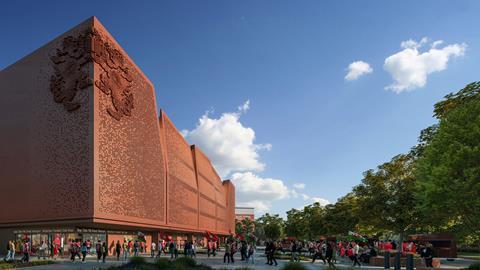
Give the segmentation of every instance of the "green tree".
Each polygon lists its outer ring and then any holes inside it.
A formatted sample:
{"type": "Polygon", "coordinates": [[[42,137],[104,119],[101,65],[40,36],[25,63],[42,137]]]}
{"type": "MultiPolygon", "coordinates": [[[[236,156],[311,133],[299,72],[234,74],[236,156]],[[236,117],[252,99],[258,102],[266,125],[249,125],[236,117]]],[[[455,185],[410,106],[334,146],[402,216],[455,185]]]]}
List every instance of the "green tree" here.
{"type": "Polygon", "coordinates": [[[407,155],[398,155],[390,161],[378,166],[377,171],[369,170],[364,173],[364,177],[361,184],[354,188],[354,193],[358,200],[359,211],[360,215],[360,225],[373,227],[378,231],[399,233],[401,242],[406,233],[415,231],[417,225],[420,217],[415,205],[415,199],[414,195],[415,187],[415,179],[413,173],[413,164],[411,156],[407,155]]]}
{"type": "Polygon", "coordinates": [[[353,192],[351,192],[337,200],[336,204],[330,204],[325,207],[325,229],[328,235],[346,235],[350,231],[358,231],[359,216],[358,209],[358,202],[357,198],[353,192]]]}
{"type": "Polygon", "coordinates": [[[458,93],[448,95],[445,100],[434,105],[440,118],[438,129],[429,143],[425,148],[423,155],[417,162],[415,173],[417,179],[417,190],[416,195],[421,209],[430,225],[438,229],[447,229],[472,238],[480,233],[480,107],[479,82],[469,85],[458,93]]]}
{"type": "Polygon", "coordinates": [[[255,225],[254,222],[247,217],[248,218],[246,218],[242,220],[236,220],[236,225],[235,230],[236,234],[242,235],[246,236],[246,235],[251,233],[254,232],[255,225]]]}
{"type": "Polygon", "coordinates": [[[285,222],[285,232],[287,236],[296,237],[297,239],[301,239],[305,238],[306,233],[307,223],[308,222],[305,218],[305,214],[303,210],[294,209],[294,208],[288,211],[287,212],[287,219],[285,222]]]}
{"type": "Polygon", "coordinates": [[[466,87],[455,93],[451,93],[445,96],[443,100],[439,102],[434,105],[434,116],[440,119],[445,118],[448,113],[453,110],[457,108],[474,100],[478,100],[480,97],[480,81],[478,82],[474,82],[467,85],[466,87]]]}
{"type": "Polygon", "coordinates": [[[327,233],[325,226],[326,217],[325,216],[325,210],[317,201],[311,205],[305,206],[303,211],[304,213],[304,217],[306,220],[306,233],[305,235],[309,241],[310,240],[317,239],[318,237],[327,233]]]}
{"type": "Polygon", "coordinates": [[[284,220],[278,215],[271,215],[267,213],[257,219],[256,224],[258,224],[262,229],[264,233],[266,238],[272,240],[276,240],[280,238],[283,234],[284,230],[284,220]]]}

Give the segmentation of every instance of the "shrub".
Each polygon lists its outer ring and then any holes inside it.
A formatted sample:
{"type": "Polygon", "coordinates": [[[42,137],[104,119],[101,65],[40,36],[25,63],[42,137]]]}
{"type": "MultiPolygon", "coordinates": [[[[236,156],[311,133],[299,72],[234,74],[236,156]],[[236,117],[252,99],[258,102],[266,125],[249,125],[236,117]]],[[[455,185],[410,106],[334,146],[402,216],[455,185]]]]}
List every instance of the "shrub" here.
{"type": "Polygon", "coordinates": [[[130,258],[129,262],[134,265],[141,265],[146,263],[146,262],[145,258],[136,256],[135,258],[135,256],[130,258]]]}
{"type": "Polygon", "coordinates": [[[27,267],[33,266],[37,266],[53,264],[56,262],[49,260],[32,261],[27,263],[28,262],[21,262],[17,260],[18,261],[11,262],[7,262],[1,261],[0,264],[0,269],[13,269],[27,267]]]}
{"type": "Polygon", "coordinates": [[[158,269],[173,269],[172,264],[170,260],[166,258],[159,258],[155,260],[155,264],[158,269]]]}
{"type": "Polygon", "coordinates": [[[480,270],[480,263],[475,263],[471,265],[467,268],[465,269],[472,270],[480,270]]]}
{"type": "Polygon", "coordinates": [[[182,265],[186,267],[191,267],[193,268],[198,265],[197,264],[195,260],[189,257],[183,257],[176,259],[174,262],[174,264],[178,265],[182,265]]]}
{"type": "Polygon", "coordinates": [[[199,264],[201,265],[197,265],[195,269],[198,270],[212,270],[213,268],[209,266],[204,264],[199,264]]]}
{"type": "Polygon", "coordinates": [[[307,267],[304,265],[300,263],[296,262],[290,262],[286,264],[280,269],[283,270],[307,270],[307,267]]]}

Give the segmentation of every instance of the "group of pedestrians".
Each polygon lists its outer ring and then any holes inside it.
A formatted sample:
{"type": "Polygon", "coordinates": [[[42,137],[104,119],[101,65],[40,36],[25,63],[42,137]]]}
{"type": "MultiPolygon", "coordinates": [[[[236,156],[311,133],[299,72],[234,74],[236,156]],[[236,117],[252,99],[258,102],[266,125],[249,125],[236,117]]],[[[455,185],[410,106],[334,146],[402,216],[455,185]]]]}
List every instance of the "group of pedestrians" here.
{"type": "MultiPolygon", "coordinates": [[[[23,255],[22,256],[20,260],[22,262],[29,262],[30,260],[30,256],[32,252],[32,248],[29,241],[24,241],[18,245],[20,246],[19,252],[23,255]]],[[[17,249],[17,244],[13,241],[9,240],[7,244],[7,254],[5,258],[4,257],[4,261],[14,261],[17,249]]],[[[48,244],[46,242],[42,241],[38,247],[37,254],[39,260],[41,258],[46,259],[47,257],[48,244]]]]}
{"type": "Polygon", "coordinates": [[[275,241],[268,241],[270,242],[266,242],[265,251],[265,253],[267,260],[266,264],[270,265],[274,265],[277,266],[278,264],[275,257],[275,253],[279,247],[279,243],[278,243],[275,241]]]}
{"type": "Polygon", "coordinates": [[[245,241],[240,241],[240,242],[228,240],[225,244],[224,263],[233,263],[235,262],[234,255],[240,250],[241,260],[247,263],[251,262],[253,265],[254,263],[255,246],[254,243],[250,243],[250,244],[245,241]]]}
{"type": "MultiPolygon", "coordinates": [[[[91,253],[91,244],[86,241],[80,242],[82,241],[74,241],[72,240],[69,245],[70,260],[74,263],[77,258],[83,263],[87,262],[86,261],[86,256],[91,253]]],[[[95,251],[97,258],[97,262],[102,261],[104,264],[109,251],[107,245],[105,241],[102,243],[99,239],[95,246],[95,251]]]]}
{"type": "Polygon", "coordinates": [[[208,257],[212,256],[215,257],[217,252],[218,246],[218,245],[217,241],[208,241],[207,244],[207,255],[208,257]]]}
{"type": "Polygon", "coordinates": [[[333,268],[336,268],[334,263],[336,262],[336,245],[334,242],[328,241],[317,241],[312,244],[314,254],[312,259],[312,263],[314,263],[317,258],[321,259],[325,265],[328,263],[328,265],[333,268]]]}

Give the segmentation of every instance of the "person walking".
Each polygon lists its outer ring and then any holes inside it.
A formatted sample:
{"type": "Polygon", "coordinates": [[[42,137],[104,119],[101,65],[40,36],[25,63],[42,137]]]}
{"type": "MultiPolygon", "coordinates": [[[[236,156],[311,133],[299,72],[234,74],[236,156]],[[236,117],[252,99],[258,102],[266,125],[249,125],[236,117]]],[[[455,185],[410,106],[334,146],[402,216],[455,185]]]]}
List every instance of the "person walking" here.
{"type": "MultiPolygon", "coordinates": [[[[290,248],[291,252],[291,260],[294,262],[298,262],[299,260],[299,258],[297,254],[297,243],[296,241],[292,241],[291,244],[290,248]]],[[[313,251],[313,244],[312,246],[312,253],[313,251]]]]}
{"type": "Polygon", "coordinates": [[[217,249],[219,245],[219,242],[215,241],[214,240],[212,247],[212,254],[214,258],[216,255],[217,249]]]}
{"type": "Polygon", "coordinates": [[[231,259],[230,253],[231,245],[227,242],[225,245],[224,263],[230,263],[230,257],[231,259]]]}
{"type": "Polygon", "coordinates": [[[265,255],[267,259],[267,262],[265,264],[271,265],[271,258],[270,254],[271,250],[271,246],[270,242],[266,242],[265,249],[265,255]]]}
{"type": "Polygon", "coordinates": [[[119,261],[122,247],[122,245],[121,245],[119,240],[117,240],[115,247],[115,252],[117,257],[117,261],[119,261]]]}
{"type": "Polygon", "coordinates": [[[249,245],[247,257],[247,263],[249,263],[250,259],[253,265],[254,263],[254,258],[255,248],[253,244],[253,243],[249,245]]]}
{"type": "Polygon", "coordinates": [[[170,241],[169,246],[169,250],[171,257],[172,260],[174,257],[174,245],[173,241],[170,241]]]}
{"type": "Polygon", "coordinates": [[[359,250],[360,248],[358,244],[356,243],[354,243],[352,249],[352,253],[353,253],[352,257],[354,264],[353,262],[353,267],[354,267],[358,264],[359,267],[361,267],[361,265],[359,261],[358,260],[359,250]]]}
{"type": "Polygon", "coordinates": [[[15,246],[13,242],[14,241],[9,240],[7,244],[7,255],[4,259],[4,261],[8,261],[12,260],[12,261],[14,260],[15,250],[15,246]]]}
{"type": "Polygon", "coordinates": [[[97,257],[97,262],[100,262],[100,260],[102,257],[102,244],[100,240],[98,240],[95,246],[95,249],[97,257]]]}
{"type": "Polygon", "coordinates": [[[156,247],[156,243],[153,241],[152,240],[151,247],[151,258],[154,258],[155,256],[156,247]]]}
{"type": "Polygon", "coordinates": [[[106,242],[103,242],[101,250],[102,256],[102,262],[105,263],[107,255],[108,255],[108,247],[106,242]]]}
{"type": "Polygon", "coordinates": [[[196,258],[196,241],[194,242],[192,242],[191,245],[192,258],[196,258]]]}
{"type": "Polygon", "coordinates": [[[43,241],[41,241],[41,243],[38,249],[38,251],[37,256],[39,261],[41,257],[45,260],[46,258],[46,251],[48,247],[46,243],[43,241]]]}
{"type": "Polygon", "coordinates": [[[174,244],[174,251],[175,259],[179,258],[178,257],[179,250],[179,246],[180,246],[178,241],[177,240],[174,244]]]}
{"type": "Polygon", "coordinates": [[[332,260],[334,255],[334,249],[331,242],[326,242],[326,253],[325,251],[326,256],[325,256],[328,263],[329,267],[333,268],[337,268],[336,267],[332,260]]]}
{"type": "Polygon", "coordinates": [[[230,253],[231,262],[234,263],[234,255],[237,251],[237,244],[234,240],[231,244],[230,253]]]}
{"type": "Polygon", "coordinates": [[[241,259],[242,261],[247,260],[248,254],[247,256],[248,249],[247,244],[244,240],[243,242],[242,240],[240,250],[241,255],[241,259]]]}
{"type": "Polygon", "coordinates": [[[73,263],[75,260],[76,255],[75,252],[76,246],[75,242],[72,241],[74,240],[71,240],[69,245],[70,259],[73,263]]]}
{"type": "Polygon", "coordinates": [[[272,245],[271,249],[270,250],[270,254],[271,258],[270,261],[270,265],[273,265],[274,262],[276,267],[278,264],[275,257],[275,253],[277,249],[277,245],[275,241],[272,241],[271,245],[272,245]]]}
{"type": "Polygon", "coordinates": [[[324,263],[325,266],[326,262],[326,261],[323,255],[322,248],[322,242],[318,242],[318,240],[314,245],[314,253],[312,261],[313,264],[317,258],[320,258],[324,263]]]}
{"type": "Polygon", "coordinates": [[[4,258],[4,260],[5,262],[9,260],[10,254],[10,239],[7,243],[6,247],[7,251],[7,254],[4,258]]]}
{"type": "Polygon", "coordinates": [[[27,262],[28,264],[30,257],[30,245],[28,241],[25,241],[23,245],[23,256],[21,260],[23,262],[27,262]]]}
{"type": "Polygon", "coordinates": [[[128,261],[127,260],[129,256],[129,248],[128,243],[125,238],[122,246],[123,250],[123,257],[124,261],[128,261]]]}
{"type": "Polygon", "coordinates": [[[86,263],[85,258],[86,260],[87,250],[88,252],[87,244],[86,242],[83,242],[81,247],[82,259],[82,263],[86,263]]]}
{"type": "Polygon", "coordinates": [[[427,242],[424,247],[421,248],[420,252],[421,258],[423,258],[426,267],[433,267],[433,251],[431,247],[431,244],[427,242]]]}
{"type": "Polygon", "coordinates": [[[134,256],[137,257],[138,255],[139,249],[139,245],[138,240],[135,240],[134,245],[133,243],[133,248],[134,256]]]}
{"type": "Polygon", "coordinates": [[[162,251],[163,249],[162,240],[159,240],[157,244],[157,255],[155,256],[156,258],[161,256],[162,251]]]}
{"type": "Polygon", "coordinates": [[[56,260],[58,256],[59,252],[59,249],[57,245],[55,243],[53,246],[53,259],[56,260]]]}
{"type": "Polygon", "coordinates": [[[76,253],[76,257],[77,255],[80,261],[82,259],[81,254],[81,245],[82,245],[80,240],[77,240],[75,244],[76,250],[75,248],[76,253]]]}

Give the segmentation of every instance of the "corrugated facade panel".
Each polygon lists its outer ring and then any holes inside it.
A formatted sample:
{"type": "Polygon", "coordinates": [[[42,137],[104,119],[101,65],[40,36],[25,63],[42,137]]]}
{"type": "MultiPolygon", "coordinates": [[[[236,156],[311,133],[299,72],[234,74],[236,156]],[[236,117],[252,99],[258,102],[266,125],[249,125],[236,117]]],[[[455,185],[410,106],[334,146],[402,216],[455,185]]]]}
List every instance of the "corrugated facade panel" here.
{"type": "Polygon", "coordinates": [[[173,225],[184,226],[191,229],[198,229],[198,192],[194,161],[191,150],[189,145],[170,120],[163,112],[162,117],[167,151],[168,179],[167,183],[168,189],[168,223],[173,225]]]}

